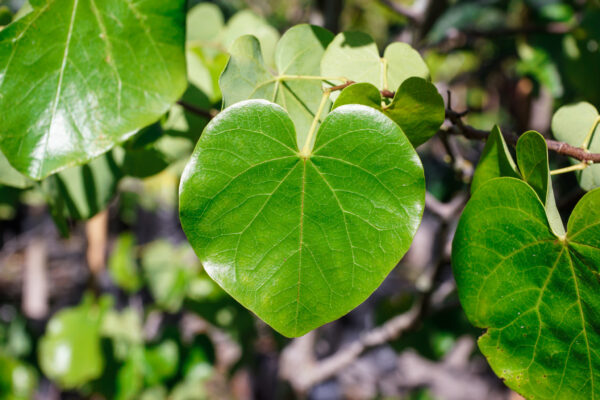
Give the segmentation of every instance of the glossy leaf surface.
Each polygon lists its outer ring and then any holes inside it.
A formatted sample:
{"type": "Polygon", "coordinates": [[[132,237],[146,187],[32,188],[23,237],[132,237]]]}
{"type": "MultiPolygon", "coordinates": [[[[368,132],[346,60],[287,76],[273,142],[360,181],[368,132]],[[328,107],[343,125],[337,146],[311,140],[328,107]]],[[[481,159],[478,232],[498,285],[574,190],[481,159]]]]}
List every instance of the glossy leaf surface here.
{"type": "Polygon", "coordinates": [[[458,226],[453,245],[452,262],[462,305],[472,323],[488,330],[479,340],[479,346],[497,375],[504,379],[506,384],[527,398],[544,399],[557,399],[594,398],[599,396],[600,358],[596,350],[600,344],[600,306],[598,274],[600,263],[600,190],[589,192],[577,205],[570,218],[566,238],[561,239],[554,235],[547,221],[545,209],[535,191],[525,182],[512,178],[499,178],[488,181],[476,191],[464,211],[458,226]]]}
{"type": "Polygon", "coordinates": [[[345,104],[360,104],[369,106],[381,111],[399,125],[415,147],[425,142],[436,134],[445,117],[445,109],[443,100],[434,85],[422,78],[412,77],[404,81],[399,88],[390,104],[383,107],[380,92],[376,87],[368,83],[360,83],[351,85],[343,90],[336,100],[332,108],[333,109],[345,104]]]}
{"type": "MultiPolygon", "coordinates": [[[[589,143],[588,150],[593,153],[600,153],[600,124],[598,123],[600,116],[594,106],[585,102],[581,102],[575,104],[564,106],[558,109],[552,119],[552,130],[554,135],[558,140],[563,141],[577,147],[581,146],[588,135],[591,133],[591,139],[589,143]]],[[[600,187],[600,165],[595,164],[578,173],[578,179],[581,187],[585,190],[592,190],[593,188],[600,187]]],[[[571,160],[575,163],[580,162],[576,160],[571,160]]]]}
{"type": "Polygon", "coordinates": [[[0,118],[0,148],[17,170],[35,179],[40,179],[66,167],[83,163],[105,152],[140,128],[158,119],[183,92],[186,86],[184,48],[184,0],[165,1],[157,0],[141,2],[114,0],[103,1],[85,0],[35,1],[33,11],[0,31],[0,106],[4,111],[0,118]]]}
{"type": "Polygon", "coordinates": [[[251,36],[244,36],[235,41],[230,51],[231,57],[220,79],[220,85],[223,96],[223,104],[224,108],[241,101],[251,99],[264,99],[279,104],[287,110],[296,127],[299,142],[303,144],[320,103],[322,95],[322,84],[320,80],[287,78],[291,76],[319,77],[320,73],[320,62],[325,48],[334,36],[323,28],[307,25],[298,25],[287,31],[278,43],[275,55],[276,72],[274,75],[264,61],[258,40],[251,36]]]}
{"type": "Polygon", "coordinates": [[[281,333],[288,336],[299,336],[348,312],[367,298],[380,284],[408,248],[421,219],[424,201],[424,173],[419,159],[407,138],[393,121],[371,108],[359,105],[344,106],[332,111],[320,126],[312,152],[307,159],[300,155],[292,120],[280,106],[264,101],[250,100],[226,109],[207,126],[184,173],[180,189],[180,218],[185,232],[208,274],[236,299],[281,333]]]}

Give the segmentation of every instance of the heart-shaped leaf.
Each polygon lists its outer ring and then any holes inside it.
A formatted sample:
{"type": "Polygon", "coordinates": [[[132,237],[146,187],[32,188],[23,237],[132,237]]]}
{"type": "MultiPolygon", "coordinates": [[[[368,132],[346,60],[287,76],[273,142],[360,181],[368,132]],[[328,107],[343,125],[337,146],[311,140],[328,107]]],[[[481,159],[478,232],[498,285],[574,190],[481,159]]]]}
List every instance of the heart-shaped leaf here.
{"type": "Polygon", "coordinates": [[[600,190],[594,190],[583,197],[571,215],[566,236],[556,237],[547,221],[546,211],[535,191],[525,182],[512,178],[497,178],[483,184],[474,194],[464,211],[453,242],[452,262],[461,303],[472,323],[488,330],[479,340],[479,346],[497,375],[504,379],[506,384],[527,398],[544,399],[573,399],[594,398],[600,396],[600,358],[596,349],[600,346],[600,283],[598,277],[600,262],[600,190]]]}
{"type": "Polygon", "coordinates": [[[11,24],[0,32],[0,107],[3,111],[0,117],[0,148],[17,170],[35,179],[40,179],[66,167],[83,163],[108,150],[131,135],[138,129],[158,119],[183,92],[186,87],[184,49],[184,18],[185,0],[166,1],[152,0],[137,3],[131,0],[84,1],[72,0],[49,1],[32,1],[33,11],[11,24]]]}
{"type": "Polygon", "coordinates": [[[319,106],[322,95],[322,82],[318,79],[303,79],[307,78],[317,78],[320,74],[320,62],[325,48],[334,36],[329,31],[315,26],[299,25],[288,30],[279,41],[275,54],[277,73],[272,73],[264,61],[258,40],[251,36],[241,36],[231,47],[231,57],[220,79],[220,85],[223,96],[223,108],[241,101],[251,99],[264,99],[277,103],[286,109],[295,125],[299,143],[304,143],[308,132],[319,106]]]}
{"type": "MultiPolygon", "coordinates": [[[[585,102],[581,102],[571,105],[563,106],[557,110],[552,119],[552,130],[555,137],[559,140],[577,147],[584,145],[590,152],[595,153],[600,152],[600,116],[594,106],[585,102]]],[[[578,174],[578,179],[581,187],[585,190],[590,190],[600,186],[600,165],[597,164],[589,166],[578,174]]],[[[573,164],[580,161],[572,160],[573,164]]]]}
{"type": "Polygon", "coordinates": [[[368,34],[357,32],[345,32],[337,35],[329,45],[323,55],[321,62],[321,75],[332,77],[344,77],[353,81],[370,83],[380,89],[388,89],[395,90],[407,79],[413,76],[426,78],[430,75],[427,66],[419,53],[406,43],[396,42],[389,45],[385,50],[382,58],[375,42],[368,34]]]}
{"type": "Polygon", "coordinates": [[[412,77],[405,80],[397,90],[390,104],[382,106],[382,100],[379,89],[369,83],[361,83],[353,84],[343,90],[336,100],[332,108],[333,109],[346,104],[360,104],[369,106],[381,111],[399,125],[415,147],[429,140],[438,130],[445,118],[445,109],[443,100],[434,85],[424,79],[416,77],[412,77]]]}
{"type": "Polygon", "coordinates": [[[332,111],[319,127],[313,150],[306,157],[299,152],[293,123],[288,114],[278,105],[260,100],[250,100],[228,108],[211,121],[205,130],[183,175],[180,190],[180,217],[184,231],[209,275],[235,298],[278,331],[287,336],[298,336],[345,314],[366,299],[378,286],[407,250],[421,219],[424,201],[424,173],[419,158],[407,138],[395,123],[377,111],[361,105],[347,105],[332,111]]]}

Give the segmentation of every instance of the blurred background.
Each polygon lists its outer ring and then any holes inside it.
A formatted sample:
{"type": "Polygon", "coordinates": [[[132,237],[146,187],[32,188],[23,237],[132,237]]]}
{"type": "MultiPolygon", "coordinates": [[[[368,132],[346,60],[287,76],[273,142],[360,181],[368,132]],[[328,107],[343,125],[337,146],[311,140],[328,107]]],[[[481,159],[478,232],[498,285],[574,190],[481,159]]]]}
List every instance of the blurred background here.
{"type": "MultiPolygon", "coordinates": [[[[460,137],[447,121],[436,137],[418,149],[425,166],[428,194],[424,219],[410,251],[368,301],[344,317],[295,340],[282,337],[233,300],[208,278],[187,242],[178,221],[178,183],[183,168],[205,124],[221,107],[217,79],[227,60],[227,48],[240,34],[256,34],[264,48],[272,46],[289,26],[309,22],[335,32],[357,30],[371,34],[382,50],[393,41],[410,42],[422,55],[431,70],[431,78],[453,111],[466,111],[465,124],[487,131],[495,124],[516,135],[533,128],[549,138],[552,113],[563,104],[584,100],[600,107],[600,1],[509,0],[469,1],[451,0],[226,0],[209,2],[189,1],[188,31],[204,32],[187,43],[190,86],[183,98],[162,120],[147,128],[120,147],[84,166],[68,169],[37,184],[6,175],[6,161],[0,156],[0,287],[0,400],[33,399],[299,399],[519,399],[494,375],[475,345],[481,330],[471,327],[458,302],[449,261],[452,234],[468,195],[469,183],[484,143],[460,137]]],[[[572,174],[564,174],[554,181],[559,209],[566,217],[583,193],[572,174]]],[[[8,25],[24,1],[0,1],[0,25],[8,25]]],[[[550,154],[553,169],[567,165],[567,160],[550,154]]]]}

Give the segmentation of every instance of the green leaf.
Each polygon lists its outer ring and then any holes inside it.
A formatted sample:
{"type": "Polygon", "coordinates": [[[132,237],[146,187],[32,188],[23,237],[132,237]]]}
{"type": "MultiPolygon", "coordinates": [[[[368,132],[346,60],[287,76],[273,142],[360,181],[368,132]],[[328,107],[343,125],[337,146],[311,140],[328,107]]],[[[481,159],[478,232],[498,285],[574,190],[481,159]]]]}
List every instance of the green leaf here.
{"type": "Polygon", "coordinates": [[[471,194],[475,193],[484,183],[491,179],[501,177],[511,177],[520,178],[520,175],[500,130],[499,126],[494,126],[488,137],[479,162],[475,171],[471,185],[471,194]]]}
{"type": "Polygon", "coordinates": [[[224,27],[224,20],[223,15],[220,9],[217,5],[209,3],[200,3],[191,8],[187,13],[186,21],[187,33],[187,42],[199,42],[204,45],[208,45],[217,41],[220,34],[224,27]]]}
{"type": "Polygon", "coordinates": [[[260,43],[260,47],[266,64],[270,67],[275,67],[275,57],[277,43],[279,39],[279,34],[276,29],[269,24],[261,17],[248,10],[244,10],[237,13],[228,21],[227,25],[223,31],[221,38],[222,42],[227,49],[231,51],[231,47],[238,38],[245,35],[252,35],[256,37],[260,43]]]}
{"type": "Polygon", "coordinates": [[[117,286],[128,292],[135,292],[141,288],[142,284],[137,267],[135,253],[135,237],[130,233],[124,233],[119,236],[115,244],[108,262],[109,273],[117,286]]]}
{"type": "Polygon", "coordinates": [[[20,173],[12,167],[2,152],[0,152],[0,184],[23,189],[32,186],[33,181],[28,178],[20,173]]]}
{"type": "Polygon", "coordinates": [[[401,85],[390,104],[382,107],[382,100],[379,90],[374,86],[368,83],[353,84],[343,90],[336,100],[332,108],[333,109],[346,104],[359,104],[366,105],[381,111],[399,125],[415,147],[425,142],[435,134],[445,119],[445,109],[443,100],[434,85],[421,78],[413,77],[405,80],[401,85]]]}
{"type": "MultiPolygon", "coordinates": [[[[553,116],[552,121],[552,130],[554,135],[559,141],[563,141],[573,146],[580,147],[583,143],[587,136],[591,133],[591,140],[589,143],[588,150],[593,153],[600,153],[600,116],[594,106],[586,102],[580,102],[571,105],[567,105],[559,108],[553,116]]],[[[578,174],[578,180],[580,185],[583,189],[588,191],[600,186],[600,165],[596,164],[588,167],[578,174]]],[[[578,163],[579,161],[572,159],[572,163],[578,163]]]]}
{"type": "Polygon", "coordinates": [[[319,77],[320,73],[320,62],[325,48],[333,36],[329,31],[315,26],[305,25],[297,25],[286,32],[278,43],[275,54],[276,72],[272,73],[263,59],[258,40],[251,36],[240,37],[231,48],[231,57],[220,79],[220,85],[223,96],[223,107],[226,108],[240,101],[251,99],[265,99],[279,104],[287,110],[295,125],[299,143],[304,143],[308,132],[320,103],[323,92],[321,80],[315,79],[303,79],[289,78],[289,76],[319,77]]]}
{"type": "Polygon", "coordinates": [[[104,359],[100,347],[100,328],[103,314],[107,307],[106,301],[98,305],[93,304],[91,297],[86,297],[79,306],[63,310],[54,315],[49,322],[44,336],[40,339],[38,351],[40,366],[45,375],[59,384],[62,388],[74,388],[79,386],[99,377],[104,369],[104,359]]]}
{"type": "Polygon", "coordinates": [[[395,90],[407,79],[413,76],[425,78],[429,77],[428,68],[418,52],[406,43],[396,42],[391,44],[385,49],[383,57],[380,57],[377,46],[373,39],[367,34],[359,32],[345,32],[337,35],[326,49],[321,61],[321,74],[330,77],[343,77],[356,82],[365,82],[370,83],[380,89],[388,89],[395,90]]]}
{"type": "Polygon", "coordinates": [[[543,136],[535,131],[526,131],[519,139],[517,143],[517,162],[521,171],[522,179],[532,187],[546,208],[549,223],[557,237],[565,234],[564,227],[561,217],[556,206],[555,200],[549,168],[547,143],[543,136]]]}
{"type": "Polygon", "coordinates": [[[0,351],[0,400],[28,400],[34,398],[38,381],[38,377],[34,368],[0,351]]]}
{"type": "Polygon", "coordinates": [[[191,251],[188,246],[176,248],[168,242],[163,240],[159,240],[151,243],[145,247],[142,253],[141,263],[152,294],[158,306],[170,312],[175,312],[179,310],[186,296],[191,277],[195,271],[196,264],[190,263],[187,257],[186,250],[191,251]]]}
{"type": "Polygon", "coordinates": [[[51,211],[58,218],[72,218],[80,220],[89,219],[107,207],[116,192],[118,182],[123,175],[111,152],[92,160],[86,165],[69,168],[50,177],[43,182],[43,187],[48,196],[55,198],[50,201],[51,211]]]}
{"type": "Polygon", "coordinates": [[[211,121],[205,130],[183,175],[180,190],[180,217],[184,231],[208,274],[231,295],[279,332],[287,336],[299,336],[348,312],[367,298],[381,283],[408,248],[420,222],[424,203],[424,172],[417,154],[399,127],[388,118],[369,107],[354,105],[339,107],[328,115],[320,126],[312,152],[306,158],[299,153],[294,126],[288,114],[278,105],[264,101],[250,100],[228,108],[211,121]]]}
{"type": "Polygon", "coordinates": [[[183,92],[186,87],[184,49],[184,16],[185,0],[166,1],[152,0],[139,3],[118,0],[96,1],[64,0],[54,1],[35,1],[33,11],[11,24],[0,32],[0,108],[5,111],[0,115],[0,149],[19,172],[38,180],[67,167],[81,164],[107,151],[133,134],[136,130],[157,120],[183,92]]]}
{"type": "Polygon", "coordinates": [[[154,347],[145,349],[144,353],[145,365],[144,377],[147,385],[152,386],[158,384],[174,375],[177,370],[179,359],[179,355],[177,345],[173,340],[167,340],[154,347]]]}
{"type": "Polygon", "coordinates": [[[479,346],[495,372],[507,385],[527,398],[544,399],[573,399],[594,398],[600,396],[600,387],[596,383],[600,378],[600,358],[596,350],[600,344],[600,307],[598,270],[600,266],[600,190],[595,190],[585,195],[575,208],[570,218],[566,237],[558,238],[552,231],[547,221],[545,209],[534,190],[525,182],[512,178],[498,178],[485,183],[474,194],[464,211],[453,242],[452,263],[461,303],[472,323],[488,330],[479,340],[479,346]]]}

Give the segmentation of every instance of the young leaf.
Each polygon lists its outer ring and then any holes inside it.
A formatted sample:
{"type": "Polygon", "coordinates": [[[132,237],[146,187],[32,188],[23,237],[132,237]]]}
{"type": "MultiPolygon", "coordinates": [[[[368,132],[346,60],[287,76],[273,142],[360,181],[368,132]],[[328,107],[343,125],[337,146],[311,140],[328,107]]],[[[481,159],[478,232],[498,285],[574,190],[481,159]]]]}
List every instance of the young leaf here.
{"type": "Polygon", "coordinates": [[[118,0],[96,1],[68,0],[50,1],[35,1],[33,11],[0,31],[0,108],[4,110],[0,117],[0,148],[18,172],[38,180],[66,167],[81,164],[105,152],[140,128],[159,118],[182,93],[186,87],[184,49],[184,16],[185,0],[166,1],[152,0],[139,3],[118,0]]]}
{"type": "Polygon", "coordinates": [[[388,118],[371,108],[359,105],[348,105],[332,111],[320,126],[313,149],[307,157],[300,154],[292,121],[287,113],[277,105],[266,101],[250,100],[228,108],[211,121],[205,130],[183,175],[180,188],[180,217],[183,229],[209,275],[236,299],[285,336],[299,336],[348,312],[367,298],[378,286],[407,250],[420,221],[424,203],[424,172],[417,154],[399,127],[388,118]]]}
{"type": "Polygon", "coordinates": [[[532,187],[544,205],[547,212],[548,220],[553,231],[558,236],[565,235],[564,226],[556,205],[549,168],[547,144],[542,135],[535,131],[526,131],[519,139],[517,143],[517,162],[521,172],[522,179],[532,187]]]}
{"type": "Polygon", "coordinates": [[[242,36],[231,47],[231,57],[220,79],[220,85],[223,96],[223,108],[228,107],[233,104],[248,99],[265,99],[281,105],[287,110],[295,125],[299,143],[304,143],[305,139],[319,106],[322,95],[322,82],[317,79],[303,79],[293,78],[297,76],[317,78],[320,74],[320,61],[325,48],[334,36],[329,31],[315,26],[299,25],[288,30],[279,41],[275,54],[275,62],[277,71],[274,75],[264,62],[258,39],[251,36],[242,36]]]}
{"type": "Polygon", "coordinates": [[[390,104],[382,107],[382,100],[379,90],[374,86],[368,83],[359,83],[351,85],[343,90],[336,100],[332,108],[333,109],[345,104],[360,104],[369,106],[382,112],[399,125],[415,148],[431,138],[438,130],[445,118],[444,102],[434,85],[424,79],[416,77],[412,77],[405,80],[395,94],[394,98],[390,104]]]}
{"type": "Polygon", "coordinates": [[[479,162],[475,171],[471,185],[471,194],[475,193],[484,183],[491,179],[499,177],[511,177],[520,178],[520,175],[500,130],[498,126],[494,126],[488,138],[479,162]]]}
{"type": "Polygon", "coordinates": [[[321,75],[335,77],[344,77],[356,82],[366,82],[375,86],[379,89],[386,89],[395,90],[407,79],[412,76],[428,78],[429,74],[428,68],[418,52],[406,43],[396,42],[389,45],[381,58],[377,46],[373,39],[367,34],[359,32],[345,32],[337,35],[329,45],[323,55],[321,62],[321,75]]]}
{"type": "Polygon", "coordinates": [[[135,239],[133,235],[129,233],[124,233],[119,236],[115,244],[108,262],[109,274],[117,286],[130,293],[135,292],[141,288],[142,284],[137,266],[135,254],[135,239]]]}
{"type": "Polygon", "coordinates": [[[600,189],[589,192],[577,205],[570,218],[566,237],[556,237],[548,224],[545,209],[535,191],[525,182],[512,178],[499,178],[488,181],[477,190],[463,212],[453,243],[452,263],[461,303],[472,323],[488,330],[479,340],[479,346],[497,375],[504,379],[506,384],[527,398],[546,399],[594,398],[600,396],[600,386],[594,383],[600,380],[600,358],[596,350],[600,344],[600,307],[598,271],[600,266],[600,189]]]}
{"type": "MultiPolygon", "coordinates": [[[[594,106],[585,102],[581,102],[575,104],[563,106],[557,110],[552,119],[552,130],[554,135],[558,140],[563,141],[574,146],[581,147],[588,138],[587,146],[588,150],[593,153],[600,153],[600,116],[594,106]]],[[[579,183],[582,188],[588,191],[600,186],[600,165],[596,164],[589,166],[578,174],[579,183]]],[[[573,163],[579,162],[572,159],[573,163]]]]}

